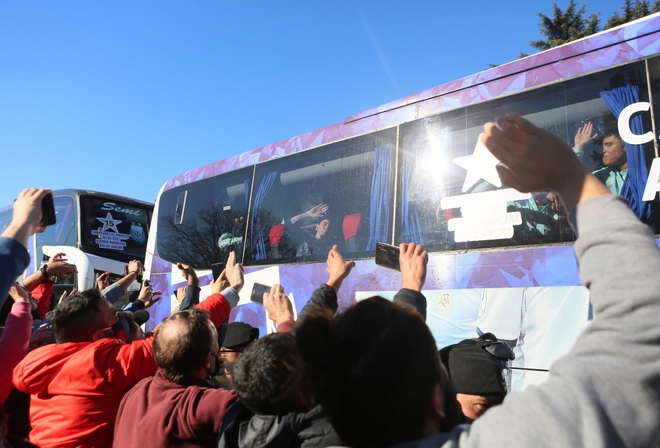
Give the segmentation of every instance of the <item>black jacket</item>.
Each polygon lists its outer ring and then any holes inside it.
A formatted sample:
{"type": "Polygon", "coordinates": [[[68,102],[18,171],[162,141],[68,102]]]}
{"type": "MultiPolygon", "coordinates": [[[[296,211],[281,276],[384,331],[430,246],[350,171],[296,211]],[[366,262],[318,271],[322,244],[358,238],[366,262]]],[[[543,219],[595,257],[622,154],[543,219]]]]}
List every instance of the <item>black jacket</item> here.
{"type": "Polygon", "coordinates": [[[285,447],[325,447],[342,445],[341,441],[328,420],[323,415],[322,407],[318,406],[307,413],[292,413],[281,415],[255,415],[239,401],[230,407],[224,417],[218,437],[218,448],[231,448],[235,447],[246,448],[285,447]]]}

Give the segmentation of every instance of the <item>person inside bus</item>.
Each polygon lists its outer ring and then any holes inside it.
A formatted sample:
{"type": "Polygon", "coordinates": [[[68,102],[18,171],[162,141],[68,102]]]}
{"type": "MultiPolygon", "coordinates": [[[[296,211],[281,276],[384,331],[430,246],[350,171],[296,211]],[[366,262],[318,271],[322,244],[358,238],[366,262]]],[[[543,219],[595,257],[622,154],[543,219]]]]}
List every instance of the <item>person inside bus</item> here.
{"type": "Polygon", "coordinates": [[[243,240],[245,232],[245,214],[241,212],[234,215],[232,223],[218,239],[218,248],[224,252],[226,258],[231,251],[235,251],[240,262],[243,252],[243,240]]]}
{"type": "MultiPolygon", "coordinates": [[[[486,124],[482,141],[500,162],[497,169],[503,183],[522,192],[558,191],[579,237],[574,247],[582,282],[589,288],[596,319],[584,330],[571,350],[551,366],[549,380],[537,386],[508,396],[501,405],[491,409],[469,426],[460,425],[450,431],[447,422],[455,397],[447,388],[446,370],[441,369],[434,338],[419,314],[380,297],[363,300],[336,318],[321,312],[312,314],[296,329],[296,345],[302,357],[301,370],[343,442],[354,447],[400,445],[404,447],[439,446],[654,446],[660,434],[660,381],[660,350],[657,317],[660,313],[660,277],[660,249],[650,229],[629,210],[626,200],[613,194],[583,165],[568,145],[555,135],[512,113],[486,124]],[[397,355],[405,356],[405,362],[392,363],[397,355]],[[612,264],[611,259],[632,261],[612,264]]],[[[425,267],[423,257],[419,256],[418,269],[425,267]]]]}
{"type": "Polygon", "coordinates": [[[336,243],[332,230],[332,221],[327,215],[329,208],[328,204],[320,203],[306,212],[295,216],[289,219],[286,227],[291,230],[290,234],[294,238],[297,245],[295,257],[314,257],[325,256],[328,252],[336,243]],[[311,219],[312,223],[308,224],[311,219]]]}
{"type": "MultiPolygon", "coordinates": [[[[628,172],[628,166],[626,148],[625,142],[621,138],[615,125],[605,130],[602,142],[603,149],[602,160],[604,167],[594,170],[593,173],[611,192],[618,195],[620,192],[628,172]]],[[[597,138],[597,134],[593,132],[593,126],[592,122],[588,122],[584,126],[579,128],[574,139],[575,144],[573,148],[575,152],[583,163],[588,166],[590,162],[588,154],[584,147],[590,142],[597,138]]]]}

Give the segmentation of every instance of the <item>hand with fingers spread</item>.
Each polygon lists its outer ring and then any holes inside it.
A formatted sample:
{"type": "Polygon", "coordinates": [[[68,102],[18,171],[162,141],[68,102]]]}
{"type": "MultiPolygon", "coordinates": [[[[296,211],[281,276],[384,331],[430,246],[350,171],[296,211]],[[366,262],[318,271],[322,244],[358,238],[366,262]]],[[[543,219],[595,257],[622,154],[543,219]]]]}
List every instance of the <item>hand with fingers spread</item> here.
{"type": "Polygon", "coordinates": [[[336,292],[338,292],[342,284],[344,279],[348,276],[355,265],[355,261],[345,261],[338,250],[337,245],[333,245],[332,249],[329,251],[327,261],[327,266],[326,270],[329,275],[328,281],[325,283],[329,286],[336,292]]]}
{"type": "Polygon", "coordinates": [[[144,310],[150,307],[159,301],[162,297],[162,292],[159,290],[154,291],[148,280],[145,279],[143,282],[142,287],[139,294],[138,299],[144,303],[144,310]]]}
{"type": "Polygon", "coordinates": [[[324,217],[329,208],[328,204],[320,203],[309,210],[301,214],[295,216],[290,219],[291,224],[295,224],[297,222],[302,219],[317,218],[324,217]]]}
{"type": "Polygon", "coordinates": [[[592,136],[593,126],[592,122],[588,122],[583,126],[579,128],[574,138],[574,148],[579,151],[583,150],[585,145],[590,142],[594,140],[598,135],[594,133],[592,136]]]}
{"type": "Polygon", "coordinates": [[[402,280],[402,288],[409,289],[419,292],[421,291],[426,279],[428,256],[422,245],[418,245],[413,242],[408,244],[402,243],[399,247],[400,254],[399,258],[402,280]]]}
{"type": "Polygon", "coordinates": [[[499,117],[495,123],[486,123],[484,127],[485,132],[480,136],[482,142],[501,163],[497,168],[500,178],[504,184],[523,192],[546,191],[550,190],[558,192],[568,212],[580,201],[596,196],[609,193],[606,187],[592,175],[580,161],[569,146],[553,133],[537,127],[528,121],[510,112],[504,117],[499,117]]]}
{"type": "Polygon", "coordinates": [[[274,284],[269,293],[264,293],[263,300],[264,307],[266,308],[268,318],[274,321],[278,325],[286,321],[293,320],[294,318],[292,304],[285,293],[282,285],[278,284],[274,284]]]}
{"type": "MultiPolygon", "coordinates": [[[[66,300],[67,297],[72,296],[78,293],[78,292],[77,288],[73,288],[71,292],[69,294],[69,292],[65,290],[60,297],[57,304],[59,305],[62,301],[66,300]]],[[[98,283],[98,278],[97,281],[98,283]]]]}

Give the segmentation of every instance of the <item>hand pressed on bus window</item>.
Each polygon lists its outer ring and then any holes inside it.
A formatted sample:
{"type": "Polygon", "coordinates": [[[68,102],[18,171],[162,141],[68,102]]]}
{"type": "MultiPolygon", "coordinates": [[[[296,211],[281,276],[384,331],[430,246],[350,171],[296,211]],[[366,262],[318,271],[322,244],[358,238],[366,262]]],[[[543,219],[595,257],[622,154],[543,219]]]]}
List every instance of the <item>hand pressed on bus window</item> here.
{"type": "Polygon", "coordinates": [[[421,291],[426,279],[428,256],[422,245],[418,245],[413,242],[408,244],[402,243],[399,247],[400,254],[399,261],[402,279],[402,288],[409,289],[419,292],[421,291]]]}
{"type": "Polygon", "coordinates": [[[226,265],[225,271],[227,280],[232,288],[238,293],[242,289],[244,282],[244,277],[243,268],[241,264],[236,262],[236,255],[233,250],[229,255],[226,265]]]}
{"type": "Polygon", "coordinates": [[[598,135],[594,133],[592,136],[593,126],[592,122],[587,122],[584,126],[579,128],[574,138],[574,148],[579,151],[582,151],[585,145],[595,139],[598,135]]]}
{"type": "Polygon", "coordinates": [[[263,298],[263,303],[269,319],[275,321],[276,325],[279,325],[284,322],[294,319],[292,304],[285,293],[282,285],[278,284],[274,284],[271,288],[271,292],[264,293],[263,298]]]}
{"type": "Polygon", "coordinates": [[[325,283],[332,288],[337,293],[339,290],[344,279],[348,276],[355,265],[355,261],[345,261],[338,250],[337,245],[333,245],[332,249],[328,253],[326,272],[327,271],[329,275],[328,281],[325,283]]]}

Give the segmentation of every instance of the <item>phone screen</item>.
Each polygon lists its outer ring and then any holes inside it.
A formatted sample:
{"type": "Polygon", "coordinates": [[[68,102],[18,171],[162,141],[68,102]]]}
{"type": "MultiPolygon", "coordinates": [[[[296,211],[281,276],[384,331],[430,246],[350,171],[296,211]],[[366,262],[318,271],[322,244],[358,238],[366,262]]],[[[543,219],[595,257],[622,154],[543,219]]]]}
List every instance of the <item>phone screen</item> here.
{"type": "Polygon", "coordinates": [[[215,282],[225,268],[225,264],[223,263],[216,263],[211,265],[211,268],[213,276],[213,279],[215,282]]]}
{"type": "Polygon", "coordinates": [[[263,304],[263,297],[264,293],[270,292],[272,287],[262,284],[258,283],[254,283],[254,285],[251,294],[250,301],[264,305],[263,304]]]}
{"type": "Polygon", "coordinates": [[[399,256],[399,247],[379,242],[376,246],[375,260],[376,264],[387,268],[396,270],[400,271],[399,256]]]}

